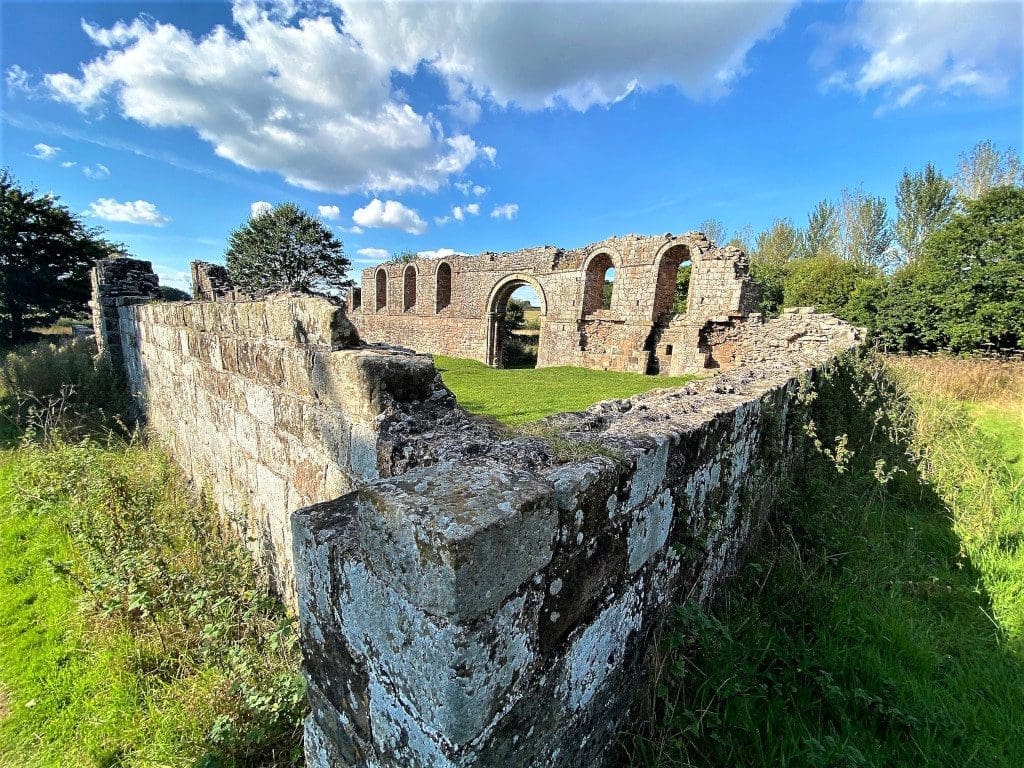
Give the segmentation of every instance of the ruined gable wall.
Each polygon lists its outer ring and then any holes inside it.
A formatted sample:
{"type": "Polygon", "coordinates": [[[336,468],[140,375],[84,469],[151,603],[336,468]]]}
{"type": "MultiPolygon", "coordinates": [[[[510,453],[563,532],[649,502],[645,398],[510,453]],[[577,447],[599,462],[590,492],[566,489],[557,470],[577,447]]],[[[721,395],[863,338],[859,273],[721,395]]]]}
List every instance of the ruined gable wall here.
{"type": "Polygon", "coordinates": [[[593,406],[584,413],[550,417],[549,427],[577,446],[592,445],[592,457],[568,462],[538,460],[525,444],[512,453],[497,439],[485,447],[466,439],[439,453],[446,432],[440,423],[402,433],[405,456],[425,458],[393,479],[374,481],[336,500],[300,511],[294,517],[302,645],[312,710],[305,733],[309,766],[370,765],[380,768],[572,767],[611,765],[616,738],[648,680],[644,660],[654,633],[675,601],[691,597],[703,604],[714,598],[765,520],[778,490],[801,465],[805,384],[861,342],[859,331],[828,315],[793,313],[768,323],[743,326],[734,333],[738,361],[758,360],[714,379],[593,406]]]}

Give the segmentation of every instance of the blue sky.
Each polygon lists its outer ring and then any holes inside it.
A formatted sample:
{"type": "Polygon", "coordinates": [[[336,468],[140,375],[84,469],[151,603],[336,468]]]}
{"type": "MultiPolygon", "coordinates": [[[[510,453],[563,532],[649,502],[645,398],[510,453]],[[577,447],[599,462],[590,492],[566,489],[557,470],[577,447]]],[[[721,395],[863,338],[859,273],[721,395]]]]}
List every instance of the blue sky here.
{"type": "Polygon", "coordinates": [[[688,231],[710,217],[721,220],[730,232],[749,224],[757,231],[781,216],[802,223],[813,203],[854,185],[891,200],[901,172],[932,162],[951,175],[959,154],[985,138],[1021,150],[1021,3],[632,3],[351,4],[347,0],[261,3],[3,3],[2,12],[3,113],[2,161],[22,182],[53,193],[139,257],[152,260],[165,283],[183,287],[188,260],[221,260],[228,233],[248,219],[254,203],[295,201],[334,227],[357,268],[376,263],[385,252],[506,250],[540,244],[574,247],[614,234],[688,231]]]}

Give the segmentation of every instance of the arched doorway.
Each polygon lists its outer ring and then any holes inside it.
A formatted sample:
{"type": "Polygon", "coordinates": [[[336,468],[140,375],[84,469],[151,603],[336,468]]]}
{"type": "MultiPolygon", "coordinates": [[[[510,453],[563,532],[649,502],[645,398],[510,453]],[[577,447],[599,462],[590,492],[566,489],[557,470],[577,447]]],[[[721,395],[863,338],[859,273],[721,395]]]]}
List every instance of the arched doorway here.
{"type": "Polygon", "coordinates": [[[543,325],[546,314],[546,298],[542,288],[531,275],[515,274],[501,279],[491,290],[487,304],[486,363],[491,366],[499,368],[514,367],[535,367],[543,340],[543,325]]]}

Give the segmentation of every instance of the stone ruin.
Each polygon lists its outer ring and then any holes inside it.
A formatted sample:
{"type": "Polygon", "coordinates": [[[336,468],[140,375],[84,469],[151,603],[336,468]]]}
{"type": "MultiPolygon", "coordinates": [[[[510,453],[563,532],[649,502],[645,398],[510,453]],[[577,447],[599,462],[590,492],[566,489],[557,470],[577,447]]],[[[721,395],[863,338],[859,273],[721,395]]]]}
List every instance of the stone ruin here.
{"type": "Polygon", "coordinates": [[[328,298],[283,294],[257,299],[160,303],[149,263],[125,259],[100,261],[94,274],[93,310],[101,352],[120,365],[154,436],[166,446],[196,487],[212,497],[285,601],[297,614],[311,709],[305,732],[307,765],[377,768],[570,768],[612,765],[617,735],[636,713],[637,695],[648,679],[647,652],[671,605],[688,598],[704,605],[716,597],[768,517],[779,490],[798,469],[805,451],[803,402],[819,374],[861,345],[861,332],[831,316],[801,309],[766,322],[747,313],[750,287],[741,255],[691,236],[605,241],[619,272],[612,310],[575,315],[560,302],[585,302],[587,266],[605,252],[524,251],[504,265],[497,256],[414,263],[417,301],[409,314],[390,310],[385,294],[403,281],[408,265],[390,265],[364,275],[364,288],[385,274],[383,311],[346,307],[328,298]],[[536,283],[545,304],[541,347],[545,363],[593,364],[620,370],[647,370],[656,354],[669,371],[692,370],[727,347],[727,362],[713,378],[549,417],[529,434],[511,434],[464,412],[438,375],[430,356],[366,340],[424,321],[420,347],[494,361],[489,313],[517,281],[536,283]],[[694,264],[688,319],[659,324],[666,301],[647,283],[681,255],[680,245],[694,264]],[[657,345],[683,327],[697,347],[665,353],[657,345]],[[490,283],[479,274],[489,262],[495,275],[514,261],[516,270],[490,283]],[[443,264],[451,270],[451,293],[425,289],[445,281],[443,264]],[[724,288],[702,295],[701,271],[724,288]]]}
{"type": "Polygon", "coordinates": [[[716,248],[702,233],[681,235],[613,237],[579,249],[567,250],[546,246],[499,254],[493,253],[382,264],[362,272],[362,286],[353,291],[349,316],[365,341],[403,345],[421,352],[473,359],[498,367],[503,366],[505,308],[514,290],[529,285],[541,301],[537,367],[563,365],[653,374],[678,375],[731,367],[733,353],[727,338],[734,325],[755,315],[759,292],[749,276],[746,254],[734,247],[716,248]],[[686,313],[674,313],[677,271],[683,265],[692,265],[686,313]],[[615,269],[609,306],[602,300],[606,272],[615,269]]]}

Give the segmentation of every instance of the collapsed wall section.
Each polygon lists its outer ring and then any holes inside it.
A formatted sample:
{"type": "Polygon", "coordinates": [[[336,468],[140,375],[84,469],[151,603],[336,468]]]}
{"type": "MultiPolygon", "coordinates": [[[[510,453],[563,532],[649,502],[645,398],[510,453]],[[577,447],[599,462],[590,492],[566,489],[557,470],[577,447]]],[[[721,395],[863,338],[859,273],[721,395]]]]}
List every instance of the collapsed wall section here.
{"type": "Polygon", "coordinates": [[[372,481],[336,500],[295,512],[293,520],[302,645],[312,711],[305,729],[309,766],[364,766],[368,768],[573,767],[611,765],[615,741],[648,678],[643,659],[671,603],[690,597],[703,604],[714,597],[765,520],[780,488],[801,465],[806,389],[824,366],[860,344],[860,332],[828,315],[794,313],[735,333],[737,368],[714,379],[593,406],[584,413],[553,416],[547,425],[592,456],[568,463],[503,453],[500,445],[438,454],[429,447],[443,438],[444,429],[435,424],[424,442],[411,430],[405,434],[406,452],[429,457],[395,478],[372,481]]]}
{"type": "MultiPolygon", "coordinates": [[[[112,303],[94,302],[96,324],[108,330],[102,350],[117,361],[148,425],[199,489],[206,489],[280,594],[294,605],[290,511],[348,492],[358,480],[378,477],[379,424],[395,406],[431,394],[437,377],[429,357],[362,347],[342,308],[323,297],[284,294],[257,301],[112,303]]],[[[150,272],[145,284],[156,284],[147,262],[118,259],[99,262],[96,279],[101,296],[120,291],[115,281],[150,272]]]]}

